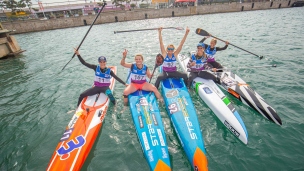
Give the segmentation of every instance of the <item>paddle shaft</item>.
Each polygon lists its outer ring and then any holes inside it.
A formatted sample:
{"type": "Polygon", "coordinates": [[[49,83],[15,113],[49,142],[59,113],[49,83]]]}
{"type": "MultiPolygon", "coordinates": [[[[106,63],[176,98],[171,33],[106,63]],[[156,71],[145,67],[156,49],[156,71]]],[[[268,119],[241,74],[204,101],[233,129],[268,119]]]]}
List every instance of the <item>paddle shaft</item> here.
{"type": "MultiPolygon", "coordinates": [[[[102,7],[96,16],[93,22],[90,26],[90,27],[86,33],[84,37],[79,45],[76,50],[78,51],[80,47],[84,41],[91,29],[98,17],[106,5],[105,1],[104,3],[103,1],[103,6],[102,7]]],[[[75,52],[72,57],[68,62],[62,69],[63,71],[64,69],[75,56],[76,54],[75,52]]]]}
{"type": "MultiPolygon", "coordinates": [[[[275,64],[271,65],[267,65],[259,66],[252,66],[244,67],[230,68],[217,68],[217,70],[230,69],[246,69],[257,68],[272,67],[277,67],[277,65],[275,64]]],[[[212,71],[210,70],[201,70],[204,71],[212,71]]]]}
{"type": "MultiPolygon", "coordinates": [[[[231,43],[228,44],[231,45],[244,51],[256,56],[260,58],[261,60],[263,57],[255,54],[242,48],[235,45],[231,43]]],[[[227,42],[221,39],[211,35],[211,37],[215,38],[221,41],[225,42],[227,42]]]]}
{"type": "Polygon", "coordinates": [[[158,66],[156,65],[158,64],[155,64],[151,77],[149,81],[149,83],[150,83],[153,77],[155,71],[158,66]]]}
{"type": "MultiPolygon", "coordinates": [[[[118,31],[114,31],[114,34],[118,33],[131,32],[141,31],[152,30],[156,30],[159,28],[151,28],[147,29],[144,29],[132,30],[118,31]]],[[[182,28],[176,27],[165,27],[161,29],[175,29],[182,30],[182,28]]]]}

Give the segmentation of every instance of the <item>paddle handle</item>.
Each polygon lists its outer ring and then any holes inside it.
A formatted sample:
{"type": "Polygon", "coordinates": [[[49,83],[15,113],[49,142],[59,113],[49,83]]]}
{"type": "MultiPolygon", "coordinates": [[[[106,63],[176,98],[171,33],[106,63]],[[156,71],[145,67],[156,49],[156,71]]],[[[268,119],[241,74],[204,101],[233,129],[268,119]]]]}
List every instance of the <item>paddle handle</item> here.
{"type": "MultiPolygon", "coordinates": [[[[114,34],[119,33],[130,32],[143,31],[152,30],[156,30],[159,28],[147,28],[149,29],[144,29],[130,30],[118,31],[114,31],[114,34]]],[[[172,29],[183,30],[183,28],[181,27],[165,27],[162,29],[172,29]]]]}
{"type": "MultiPolygon", "coordinates": [[[[96,21],[98,17],[106,5],[105,1],[104,3],[103,1],[103,6],[102,7],[96,16],[93,22],[90,26],[90,28],[89,28],[81,42],[77,48],[76,51],[78,51],[85,39],[90,31],[92,27],[96,21]]],[[[75,57],[76,53],[74,53],[72,57],[69,61],[62,69],[63,71],[65,68],[74,57],[75,57]]]]}

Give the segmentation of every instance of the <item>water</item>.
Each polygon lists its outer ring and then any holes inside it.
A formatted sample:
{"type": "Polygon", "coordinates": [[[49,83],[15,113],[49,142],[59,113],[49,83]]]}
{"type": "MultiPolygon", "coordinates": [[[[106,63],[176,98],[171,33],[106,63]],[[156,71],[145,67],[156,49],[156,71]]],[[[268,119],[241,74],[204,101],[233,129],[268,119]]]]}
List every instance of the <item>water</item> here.
{"type": "MultiPolygon", "coordinates": [[[[195,49],[197,44],[202,38],[194,33],[196,28],[203,28],[215,36],[230,42],[256,54],[265,56],[262,60],[255,56],[231,46],[227,50],[217,53],[217,60],[224,65],[231,68],[248,83],[270,104],[276,109],[283,122],[282,126],[276,125],[228,95],[238,110],[247,128],[249,139],[248,145],[245,145],[231,134],[204,103],[192,92],[192,97],[198,112],[198,116],[205,142],[210,170],[218,171],[229,170],[239,171],[250,170],[297,171],[304,170],[304,135],[303,98],[304,79],[303,75],[304,37],[303,33],[304,23],[304,8],[285,9],[204,15],[135,21],[98,25],[94,26],[81,47],[79,52],[88,63],[97,64],[97,58],[102,55],[108,57],[108,65],[118,65],[118,76],[125,80],[127,76],[127,70],[120,66],[120,61],[124,48],[128,49],[127,61],[132,62],[135,54],[142,53],[149,68],[153,69],[155,56],[159,51],[158,36],[157,31],[151,31],[113,34],[113,31],[147,28],[164,27],[189,27],[191,31],[181,52],[185,54],[195,49]],[[277,64],[277,68],[236,69],[240,67],[268,65],[277,64]]],[[[75,109],[79,94],[92,85],[94,76],[93,71],[83,66],[76,57],[68,65],[65,70],[61,71],[62,67],[70,60],[73,54],[73,48],[78,46],[89,27],[85,26],[73,28],[15,35],[21,47],[27,51],[18,57],[0,60],[0,170],[45,170],[53,152],[64,130],[72,116],[68,111],[75,109]]],[[[129,110],[121,114],[123,108],[122,97],[123,85],[117,82],[114,92],[118,105],[115,111],[112,104],[105,119],[105,123],[84,165],[82,170],[110,170],[139,171],[149,169],[138,141],[129,110]]],[[[191,167],[184,153],[163,106],[161,110],[166,133],[173,170],[188,171],[191,167]]],[[[163,38],[165,45],[172,43],[177,46],[184,35],[184,31],[172,30],[163,30],[163,38]]],[[[223,42],[218,42],[217,46],[224,46],[223,42]]]]}

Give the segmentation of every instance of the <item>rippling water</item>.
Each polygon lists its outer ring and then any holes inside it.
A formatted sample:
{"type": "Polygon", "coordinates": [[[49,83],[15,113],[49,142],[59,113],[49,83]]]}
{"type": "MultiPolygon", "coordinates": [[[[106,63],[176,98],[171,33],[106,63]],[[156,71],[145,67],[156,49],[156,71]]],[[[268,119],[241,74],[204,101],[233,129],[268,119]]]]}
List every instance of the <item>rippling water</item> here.
{"type": "MultiPolygon", "coordinates": [[[[303,75],[304,39],[304,12],[303,8],[285,9],[218,14],[133,21],[98,25],[94,26],[81,47],[80,52],[87,62],[97,64],[97,57],[103,55],[108,57],[108,65],[118,65],[118,77],[126,79],[127,71],[119,64],[124,48],[129,50],[127,61],[131,62],[136,52],[144,55],[146,64],[152,69],[155,55],[159,52],[158,36],[157,31],[153,31],[113,34],[113,31],[145,28],[164,27],[184,27],[189,26],[191,30],[181,53],[185,54],[195,49],[198,42],[202,38],[194,33],[196,28],[203,28],[215,36],[229,41],[234,44],[259,55],[263,55],[264,59],[260,60],[254,56],[231,46],[227,50],[217,53],[217,60],[224,65],[231,68],[248,83],[270,104],[276,109],[283,122],[281,127],[265,119],[261,115],[227,95],[235,105],[246,125],[249,136],[248,145],[244,145],[229,132],[206,105],[192,92],[192,97],[198,112],[198,116],[206,147],[210,170],[218,171],[229,170],[239,171],[250,170],[297,171],[304,170],[304,143],[303,90],[304,79],[303,75]],[[264,68],[254,69],[249,66],[277,64],[278,68],[264,68]],[[237,69],[237,67],[247,67],[250,69],[237,69]]],[[[72,116],[68,111],[75,109],[79,94],[92,84],[94,73],[79,62],[77,58],[73,59],[65,70],[61,71],[62,67],[70,60],[73,54],[73,48],[79,44],[89,27],[81,27],[15,35],[21,47],[26,50],[21,56],[0,61],[0,170],[45,170],[53,152],[65,128],[72,116]]],[[[123,107],[121,95],[124,87],[118,82],[115,88],[115,96],[119,102],[115,110],[112,105],[108,112],[102,129],[82,170],[111,170],[140,171],[149,169],[141,149],[130,114],[128,109],[121,113],[123,107]]],[[[183,151],[164,108],[161,108],[173,170],[188,171],[191,167],[183,151]]],[[[165,45],[171,43],[178,45],[185,31],[171,30],[163,30],[163,37],[165,45]]],[[[225,46],[220,41],[217,46],[225,46]]]]}

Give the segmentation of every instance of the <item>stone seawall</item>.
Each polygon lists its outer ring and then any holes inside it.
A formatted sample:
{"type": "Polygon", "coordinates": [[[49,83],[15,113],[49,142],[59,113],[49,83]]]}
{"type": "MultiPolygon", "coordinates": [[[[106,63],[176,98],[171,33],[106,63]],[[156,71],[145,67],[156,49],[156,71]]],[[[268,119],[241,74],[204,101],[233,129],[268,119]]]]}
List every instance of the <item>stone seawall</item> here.
{"type": "MultiPolygon", "coordinates": [[[[198,15],[218,13],[236,12],[258,10],[274,9],[285,8],[289,8],[296,0],[284,0],[282,1],[262,2],[232,3],[215,4],[186,7],[177,8],[155,9],[138,9],[130,11],[123,11],[103,12],[98,18],[94,24],[98,24],[118,22],[134,20],[138,20],[158,18],[174,17],[181,16],[198,15]]],[[[41,31],[74,27],[83,26],[85,21],[89,25],[93,22],[96,16],[94,15],[87,16],[74,17],[66,18],[62,18],[46,20],[30,20],[20,21],[4,22],[2,23],[3,27],[9,30],[17,30],[13,33],[16,34],[41,31]]]]}

